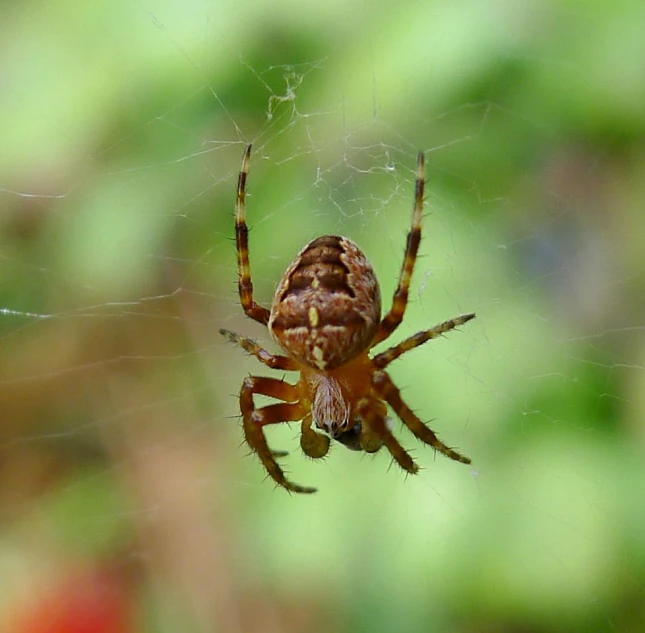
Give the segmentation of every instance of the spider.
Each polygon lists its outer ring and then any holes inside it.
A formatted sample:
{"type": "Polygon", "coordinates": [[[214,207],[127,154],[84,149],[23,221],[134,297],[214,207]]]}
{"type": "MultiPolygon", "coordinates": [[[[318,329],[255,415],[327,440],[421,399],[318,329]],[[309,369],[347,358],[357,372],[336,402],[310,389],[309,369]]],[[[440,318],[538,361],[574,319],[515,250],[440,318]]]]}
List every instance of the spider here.
{"type": "Polygon", "coordinates": [[[379,284],[372,266],[358,246],[345,236],[326,235],[309,242],[290,264],[279,283],[270,310],[255,302],[250,271],[245,193],[252,146],[248,144],[244,154],[238,180],[235,210],[235,224],[240,302],[247,316],[267,327],[271,335],[284,351],[285,355],[272,354],[253,340],[224,329],[218,330],[222,335],[254,356],[269,368],[300,372],[296,385],[271,377],[247,376],[239,393],[245,441],[258,457],[271,478],[280,486],[292,492],[313,493],[317,489],[291,482],[275,459],[288,453],[270,450],[263,427],[283,422],[301,421],[300,447],[307,456],[317,459],[328,454],[331,438],[354,450],[373,453],[385,446],[402,469],[408,473],[418,473],[419,467],[391,432],[392,422],[387,415],[386,403],[417,438],[455,461],[468,464],[472,461],[444,444],[404,402],[399,390],[384,369],[403,354],[473,319],[474,313],[464,314],[417,333],[394,346],[370,357],[370,349],[388,338],[402,322],[406,309],[410,283],[420,242],[424,192],[424,153],[418,153],[413,213],[402,268],[390,311],[382,318],[379,284]],[[280,401],[257,408],[254,401],[257,393],[280,401]]]}

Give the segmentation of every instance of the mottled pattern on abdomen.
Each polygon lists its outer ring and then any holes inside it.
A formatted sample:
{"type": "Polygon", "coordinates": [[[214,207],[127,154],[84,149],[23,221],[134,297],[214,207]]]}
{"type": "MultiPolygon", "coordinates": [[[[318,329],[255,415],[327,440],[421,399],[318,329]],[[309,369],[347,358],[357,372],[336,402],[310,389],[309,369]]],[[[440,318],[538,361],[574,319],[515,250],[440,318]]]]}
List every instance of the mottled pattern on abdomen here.
{"type": "Polygon", "coordinates": [[[269,324],[270,331],[278,343],[291,355],[305,364],[320,370],[330,370],[347,362],[368,348],[378,328],[381,314],[380,290],[373,268],[358,246],[352,241],[344,237],[328,235],[316,239],[305,246],[286,271],[275,294],[269,324]]]}

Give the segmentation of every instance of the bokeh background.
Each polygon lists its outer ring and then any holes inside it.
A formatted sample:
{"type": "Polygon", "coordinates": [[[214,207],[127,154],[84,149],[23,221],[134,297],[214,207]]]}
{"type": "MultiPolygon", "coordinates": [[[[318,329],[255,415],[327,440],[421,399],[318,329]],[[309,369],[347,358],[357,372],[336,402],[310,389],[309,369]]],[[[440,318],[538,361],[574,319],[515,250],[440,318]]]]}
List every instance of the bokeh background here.
{"type": "Polygon", "coordinates": [[[645,36],[645,5],[637,0],[573,2],[219,2],[211,0],[90,2],[30,0],[3,5],[0,26],[0,630],[14,633],[415,631],[460,633],[639,632],[645,630],[645,36]],[[407,316],[395,340],[462,312],[477,311],[476,321],[400,359],[391,371],[409,403],[443,439],[474,459],[471,468],[437,457],[398,426],[398,434],[425,470],[407,479],[384,453],[362,457],[338,445],[323,463],[307,462],[298,450],[297,424],[269,430],[272,446],[291,451],[284,463],[295,481],[320,488],[314,496],[290,495],[275,488],[241,442],[236,395],[244,375],[272,373],[218,336],[218,327],[234,329],[275,349],[264,329],[244,317],[237,301],[232,206],[242,151],[247,142],[255,144],[247,198],[256,299],[267,305],[283,271],[302,244],[323,233],[345,234],[361,244],[380,276],[386,305],[397,280],[412,204],[416,152],[426,151],[428,183],[424,234],[407,316]]]}

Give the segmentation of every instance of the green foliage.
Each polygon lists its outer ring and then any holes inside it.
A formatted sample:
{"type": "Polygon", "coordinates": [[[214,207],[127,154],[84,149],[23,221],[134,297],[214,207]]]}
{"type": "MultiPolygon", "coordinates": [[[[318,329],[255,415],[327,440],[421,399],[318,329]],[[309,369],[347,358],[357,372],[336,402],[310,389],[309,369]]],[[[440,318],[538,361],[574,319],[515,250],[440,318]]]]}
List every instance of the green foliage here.
{"type": "Polygon", "coordinates": [[[271,616],[280,630],[424,631],[643,631],[645,572],[643,444],[645,349],[643,345],[645,162],[645,5],[639,2],[410,3],[154,2],[148,3],[19,3],[3,9],[0,181],[0,447],[0,581],[19,589],[0,599],[0,620],[78,561],[98,560],[137,570],[127,576],[144,630],[211,630],[268,630],[271,616]],[[243,456],[235,396],[243,376],[267,369],[216,337],[222,326],[272,344],[266,331],[244,319],[236,298],[233,199],[243,146],[255,144],[248,187],[251,262],[257,300],[267,306],[282,271],[305,242],[322,233],[344,233],[361,244],[379,273],[386,307],[397,280],[413,196],[412,181],[417,149],[426,150],[428,185],[424,234],[408,313],[396,340],[462,312],[477,311],[475,322],[399,360],[391,371],[413,409],[473,460],[473,470],[434,456],[397,426],[402,441],[426,470],[406,480],[384,454],[362,458],[338,445],[324,463],[306,462],[297,449],[297,424],[268,430],[272,446],[292,452],[284,461],[296,480],[318,486],[320,493],[307,500],[273,490],[258,463],[243,456]]]}

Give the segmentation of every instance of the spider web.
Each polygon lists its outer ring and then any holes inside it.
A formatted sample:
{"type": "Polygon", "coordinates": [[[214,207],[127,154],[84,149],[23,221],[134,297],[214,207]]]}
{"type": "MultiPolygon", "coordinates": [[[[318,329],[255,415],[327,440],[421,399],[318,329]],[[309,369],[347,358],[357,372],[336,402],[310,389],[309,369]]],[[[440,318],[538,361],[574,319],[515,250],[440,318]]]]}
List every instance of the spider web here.
{"type": "Polygon", "coordinates": [[[219,6],[203,1],[176,6],[156,1],[78,7],[71,3],[12,8],[4,22],[1,118],[5,151],[0,160],[1,248],[0,347],[0,585],[0,619],[9,631],[35,631],[39,613],[77,623],[81,612],[107,626],[133,611],[140,628],[116,621],[112,630],[228,630],[641,631],[645,617],[643,430],[642,193],[642,8],[628,4],[605,15],[603,5],[445,5],[267,7],[219,6]],[[410,406],[449,444],[474,459],[471,468],[437,457],[397,424],[395,432],[424,470],[406,479],[385,453],[366,457],[335,446],[323,462],[307,462],[298,450],[298,426],[285,424],[267,431],[272,447],[291,452],[282,461],[295,482],[319,487],[318,494],[306,499],[276,491],[241,442],[236,395],[243,375],[271,373],[217,336],[218,327],[235,330],[275,349],[265,330],[243,317],[236,293],[233,200],[242,151],[253,142],[247,205],[255,299],[267,306],[284,270],[303,243],[325,233],[346,235],[359,243],[376,268],[387,308],[398,277],[412,206],[416,152],[426,151],[427,177],[424,233],[406,317],[391,342],[461,313],[476,311],[476,321],[401,358],[390,372],[410,406]],[[600,50],[589,64],[589,41],[600,50]]]}

